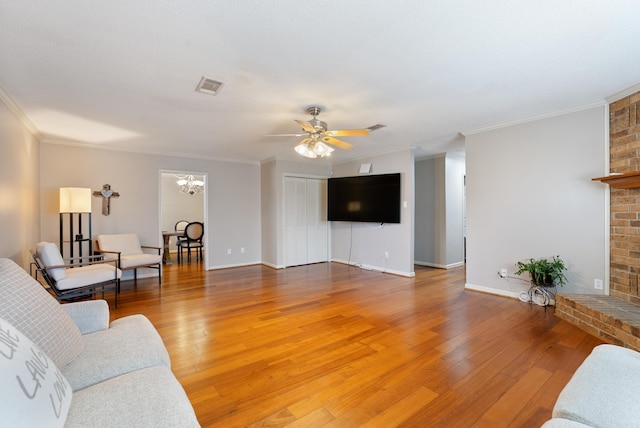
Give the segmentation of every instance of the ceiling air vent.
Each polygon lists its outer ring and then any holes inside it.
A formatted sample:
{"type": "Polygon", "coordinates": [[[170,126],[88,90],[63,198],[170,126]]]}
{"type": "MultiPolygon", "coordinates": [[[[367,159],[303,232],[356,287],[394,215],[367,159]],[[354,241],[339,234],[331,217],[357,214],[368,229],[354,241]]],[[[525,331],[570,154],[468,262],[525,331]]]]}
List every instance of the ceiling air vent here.
{"type": "Polygon", "coordinates": [[[200,81],[196,88],[196,91],[211,95],[216,95],[219,90],[222,87],[223,83],[212,79],[207,78],[203,76],[200,81]]]}
{"type": "Polygon", "coordinates": [[[375,131],[376,130],[387,126],[383,124],[375,124],[377,125],[373,125],[367,128],[366,129],[371,132],[375,131]]]}

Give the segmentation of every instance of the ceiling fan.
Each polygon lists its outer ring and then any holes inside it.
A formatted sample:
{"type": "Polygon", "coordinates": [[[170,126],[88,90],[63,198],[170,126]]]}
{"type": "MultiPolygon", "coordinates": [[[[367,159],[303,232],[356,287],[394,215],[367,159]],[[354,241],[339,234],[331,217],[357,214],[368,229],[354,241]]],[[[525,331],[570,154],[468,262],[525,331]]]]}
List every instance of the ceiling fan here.
{"type": "Polygon", "coordinates": [[[320,121],[317,117],[321,111],[321,107],[312,106],[306,109],[307,113],[314,117],[308,121],[295,120],[302,128],[306,134],[279,134],[271,136],[306,136],[295,148],[296,152],[301,155],[307,157],[312,158],[329,156],[334,149],[327,144],[346,150],[351,149],[353,145],[334,137],[367,136],[371,132],[386,126],[382,124],[378,124],[362,129],[338,130],[328,130],[326,122],[320,121]]]}

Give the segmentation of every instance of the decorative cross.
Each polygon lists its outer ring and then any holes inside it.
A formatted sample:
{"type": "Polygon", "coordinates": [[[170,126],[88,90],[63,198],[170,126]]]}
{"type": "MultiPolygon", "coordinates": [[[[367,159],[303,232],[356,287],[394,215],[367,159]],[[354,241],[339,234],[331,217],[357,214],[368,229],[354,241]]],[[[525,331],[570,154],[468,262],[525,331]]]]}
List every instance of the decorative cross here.
{"type": "Polygon", "coordinates": [[[102,214],[106,216],[110,215],[110,197],[118,197],[120,196],[118,192],[114,192],[109,184],[104,184],[102,190],[93,192],[93,196],[99,197],[103,197],[102,206],[102,214]]]}

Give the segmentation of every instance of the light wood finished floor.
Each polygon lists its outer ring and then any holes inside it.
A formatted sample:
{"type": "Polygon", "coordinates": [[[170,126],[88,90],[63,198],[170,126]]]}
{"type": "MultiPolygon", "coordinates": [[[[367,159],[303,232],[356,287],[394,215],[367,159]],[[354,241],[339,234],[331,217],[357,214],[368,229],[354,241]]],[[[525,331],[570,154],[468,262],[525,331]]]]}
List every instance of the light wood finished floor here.
{"type": "Polygon", "coordinates": [[[502,427],[538,427],[549,418],[556,397],[577,367],[600,341],[553,315],[553,310],[506,298],[464,290],[465,269],[444,270],[416,267],[416,278],[407,278],[328,263],[277,270],[260,265],[205,272],[200,264],[166,266],[161,290],[153,278],[124,282],[118,309],[112,311],[113,319],[140,312],[148,316],[159,331],[171,355],[174,372],[186,390],[203,427],[502,427]]]}

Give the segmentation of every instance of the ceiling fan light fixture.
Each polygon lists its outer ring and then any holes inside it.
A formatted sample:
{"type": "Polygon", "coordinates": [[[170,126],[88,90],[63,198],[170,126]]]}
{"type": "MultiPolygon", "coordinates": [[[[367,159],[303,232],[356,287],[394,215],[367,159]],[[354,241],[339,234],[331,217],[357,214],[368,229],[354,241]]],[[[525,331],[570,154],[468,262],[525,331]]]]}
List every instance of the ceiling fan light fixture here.
{"type": "Polygon", "coordinates": [[[308,158],[325,157],[330,156],[334,149],[326,144],[320,141],[310,141],[309,139],[305,139],[298,144],[295,148],[295,151],[299,154],[308,158]]]}
{"type": "Polygon", "coordinates": [[[321,157],[331,156],[330,155],[335,150],[323,142],[322,143],[321,141],[316,143],[313,149],[313,152],[317,155],[321,157]]]}
{"type": "MultiPolygon", "coordinates": [[[[330,156],[334,149],[332,146],[345,150],[351,149],[354,145],[334,137],[343,136],[347,137],[362,136],[367,136],[370,132],[386,126],[382,124],[373,125],[365,129],[357,129],[327,130],[327,123],[317,119],[317,115],[321,112],[321,108],[316,106],[311,106],[305,111],[314,117],[310,120],[306,121],[295,119],[293,120],[300,125],[303,131],[307,133],[308,137],[299,142],[294,148],[297,153],[308,158],[325,157],[330,156]]],[[[298,134],[280,134],[275,136],[302,136],[298,134]]]]}
{"type": "Polygon", "coordinates": [[[316,158],[317,156],[309,147],[308,143],[304,141],[302,141],[295,147],[295,151],[299,154],[305,157],[310,158],[316,158]]]}

